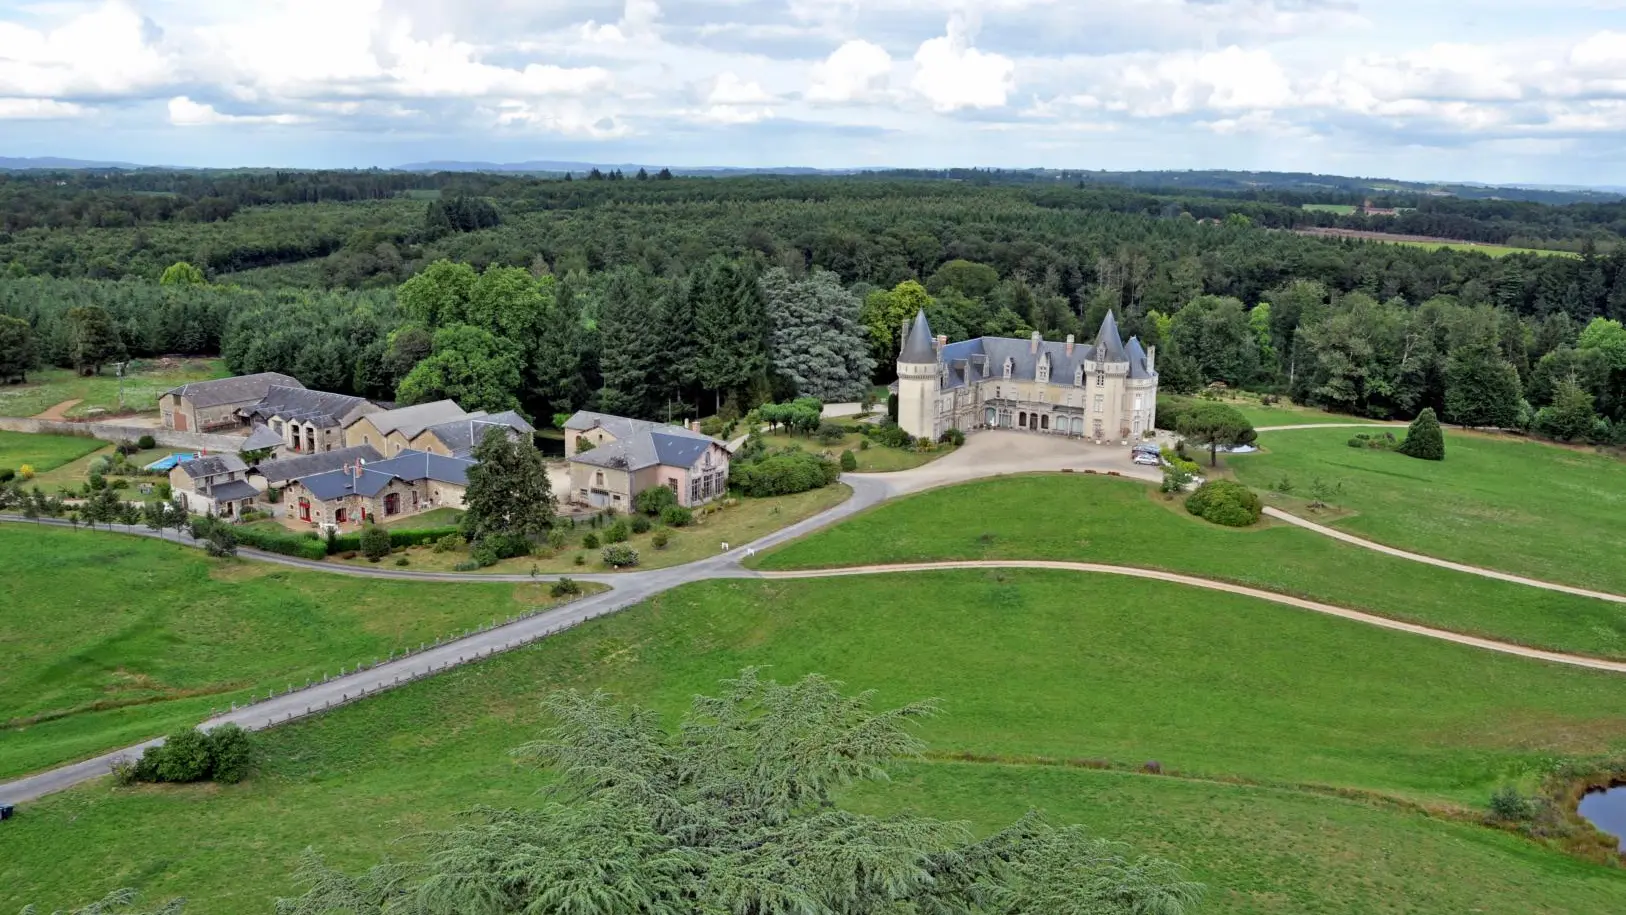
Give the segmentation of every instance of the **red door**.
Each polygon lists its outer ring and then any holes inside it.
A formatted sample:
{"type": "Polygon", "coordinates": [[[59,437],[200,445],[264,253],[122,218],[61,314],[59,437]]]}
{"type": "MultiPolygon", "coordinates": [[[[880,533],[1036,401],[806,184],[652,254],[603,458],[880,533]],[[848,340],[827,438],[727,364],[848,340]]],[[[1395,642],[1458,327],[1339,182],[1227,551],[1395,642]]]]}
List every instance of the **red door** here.
{"type": "Polygon", "coordinates": [[[306,498],[301,498],[298,503],[300,520],[307,522],[311,521],[311,507],[309,502],[306,498]]]}
{"type": "Polygon", "coordinates": [[[174,427],[176,431],[188,431],[188,418],[186,414],[180,410],[176,410],[173,415],[174,427]]]}

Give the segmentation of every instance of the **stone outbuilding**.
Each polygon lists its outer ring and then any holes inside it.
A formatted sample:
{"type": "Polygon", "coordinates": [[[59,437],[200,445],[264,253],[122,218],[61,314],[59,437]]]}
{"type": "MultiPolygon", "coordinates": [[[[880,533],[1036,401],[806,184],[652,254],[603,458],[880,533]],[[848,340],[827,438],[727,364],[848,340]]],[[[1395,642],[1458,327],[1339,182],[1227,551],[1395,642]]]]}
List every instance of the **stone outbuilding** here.
{"type": "Polygon", "coordinates": [[[298,380],[280,373],[268,372],[228,378],[188,383],[168,391],[158,399],[163,428],[177,431],[206,432],[240,427],[242,423],[238,411],[263,401],[272,387],[304,388],[298,380]]]}

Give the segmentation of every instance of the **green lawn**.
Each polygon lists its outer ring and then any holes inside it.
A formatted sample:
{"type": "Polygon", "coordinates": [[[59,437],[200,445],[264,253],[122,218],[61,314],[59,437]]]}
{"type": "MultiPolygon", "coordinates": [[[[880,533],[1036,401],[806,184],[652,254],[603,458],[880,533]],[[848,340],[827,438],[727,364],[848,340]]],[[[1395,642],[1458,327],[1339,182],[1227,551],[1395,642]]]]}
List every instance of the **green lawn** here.
{"type": "Polygon", "coordinates": [[[448,507],[440,507],[424,512],[386,521],[385,526],[401,529],[421,529],[457,525],[464,514],[464,510],[448,507]]]}
{"type": "Polygon", "coordinates": [[[1296,430],[1261,436],[1264,453],[1231,457],[1227,462],[1240,481],[1262,491],[1286,476],[1301,494],[1315,476],[1343,483],[1345,494],[1334,503],[1357,513],[1335,522],[1340,529],[1387,544],[1427,554],[1567,584],[1626,594],[1626,564],[1620,560],[1626,523],[1626,463],[1610,457],[1523,440],[1462,433],[1447,433],[1447,458],[1441,462],[1417,460],[1395,453],[1347,447],[1352,430],[1296,430]]]}
{"type": "Polygon", "coordinates": [[[1498,784],[1530,781],[1557,757],[1626,751],[1626,726],[1615,712],[1626,683],[1619,677],[1527,661],[1180,586],[1040,571],[958,572],[794,582],[720,581],[691,585],[540,643],[265,735],[268,756],[261,775],[240,786],[122,789],[98,783],[29,805],[0,832],[0,912],[34,901],[50,906],[82,901],[113,887],[137,885],[151,900],[184,894],[199,912],[266,912],[270,896],[293,891],[290,874],[307,845],[350,869],[377,861],[403,833],[449,825],[455,812],[476,805],[533,805],[543,777],[516,766],[506,753],[541,729],[537,699],[555,687],[603,688],[651,704],[671,722],[692,696],[751,664],[784,681],[814,670],[877,693],[881,704],[938,696],[944,711],[922,728],[933,754],[1093,759],[1125,769],[1155,758],[1173,778],[1010,764],[926,762],[900,767],[897,782],[851,792],[849,804],[876,812],[910,807],[991,829],[1033,806],[1186,863],[1213,886],[1207,913],[1530,912],[1607,913],[1626,907],[1626,872],[1584,864],[1468,821],[1498,784]],[[1334,797],[1313,785],[1357,790],[1355,797],[1334,797]],[[1385,797],[1425,803],[1433,817],[1385,797]]]}
{"type": "MultiPolygon", "coordinates": [[[[1377,422],[1367,418],[1327,412],[1318,408],[1296,405],[1285,399],[1271,405],[1262,404],[1258,396],[1248,392],[1233,392],[1231,396],[1220,401],[1238,410],[1256,428],[1291,425],[1377,422]]],[[[1191,401],[1197,399],[1169,396],[1159,400],[1191,401]]]]}
{"type": "Polygon", "coordinates": [[[543,585],[463,585],[365,581],[240,562],[217,562],[191,548],[128,536],[5,523],[0,526],[0,574],[13,598],[0,614],[0,756],[0,777],[15,775],[127,745],[207,717],[209,712],[269,688],[280,689],[481,624],[551,602],[543,585]]]}
{"type": "Polygon", "coordinates": [[[860,446],[865,436],[855,432],[847,434],[839,443],[827,445],[809,436],[778,434],[761,436],[764,444],[771,448],[797,447],[810,452],[827,454],[831,458],[838,458],[843,450],[852,450],[857,462],[856,473],[883,473],[910,469],[923,465],[952,452],[954,447],[942,444],[936,450],[925,452],[893,448],[873,442],[867,450],[860,446]]]}
{"type": "Polygon", "coordinates": [[[112,367],[104,368],[101,375],[85,377],[70,369],[53,368],[30,373],[28,384],[0,386],[0,416],[31,417],[69,400],[83,401],[65,413],[68,418],[82,418],[94,415],[94,411],[110,414],[150,413],[156,411],[158,398],[166,391],[188,382],[229,376],[222,359],[188,359],[133,360],[123,382],[124,409],[119,408],[120,382],[112,367]]]}
{"type": "Polygon", "coordinates": [[[48,435],[0,431],[0,467],[16,470],[27,464],[38,475],[82,458],[91,453],[110,446],[103,442],[88,437],[48,435]]]}
{"type": "Polygon", "coordinates": [[[1301,209],[1305,211],[1316,212],[1324,212],[1342,215],[1352,215],[1356,209],[1355,205],[1339,204],[1307,204],[1301,205],[1301,209]]]}
{"type": "MultiPolygon", "coordinates": [[[[932,490],[888,503],[759,557],[759,568],[783,569],[956,559],[1051,559],[1100,562],[1163,569],[1237,582],[1463,632],[1556,649],[1626,659],[1626,606],[1486,579],[1387,556],[1280,523],[1239,530],[1219,527],[1195,518],[1142,483],[1099,476],[1056,474],[1001,478],[932,490]]],[[[1315,430],[1280,433],[1281,442],[1318,434],[1315,430]]],[[[1597,549],[1606,549],[1611,538],[1596,538],[1597,549]]]]}
{"type": "Polygon", "coordinates": [[[1410,246],[1426,248],[1430,250],[1447,249],[1482,253],[1494,258],[1504,257],[1510,254],[1533,254],[1537,255],[1575,258],[1580,256],[1574,252],[1550,249],[1540,249],[1468,242],[1395,241],[1394,243],[1410,246]]]}

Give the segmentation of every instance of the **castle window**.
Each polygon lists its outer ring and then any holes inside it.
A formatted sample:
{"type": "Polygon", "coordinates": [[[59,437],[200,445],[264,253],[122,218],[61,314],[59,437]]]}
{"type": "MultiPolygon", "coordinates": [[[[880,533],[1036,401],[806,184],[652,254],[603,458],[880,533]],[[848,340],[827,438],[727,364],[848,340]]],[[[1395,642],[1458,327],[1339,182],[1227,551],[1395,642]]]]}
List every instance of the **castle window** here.
{"type": "Polygon", "coordinates": [[[1036,374],[1036,380],[1040,383],[1049,383],[1051,368],[1049,353],[1045,353],[1041,358],[1037,367],[1036,374]]]}
{"type": "Polygon", "coordinates": [[[1014,366],[1014,359],[1009,357],[1008,357],[1003,366],[1003,377],[1008,380],[1012,378],[1014,366]]]}
{"type": "Polygon", "coordinates": [[[1144,405],[1143,400],[1144,395],[1140,393],[1136,393],[1134,396],[1134,410],[1142,410],[1144,405]]]}
{"type": "Polygon", "coordinates": [[[1083,386],[1084,382],[1084,369],[1082,365],[1079,365],[1075,370],[1075,377],[1074,382],[1075,386],[1083,386]]]}
{"type": "Polygon", "coordinates": [[[1104,395],[1100,394],[1096,394],[1094,398],[1094,412],[1099,413],[1103,412],[1104,408],[1104,395]]]}

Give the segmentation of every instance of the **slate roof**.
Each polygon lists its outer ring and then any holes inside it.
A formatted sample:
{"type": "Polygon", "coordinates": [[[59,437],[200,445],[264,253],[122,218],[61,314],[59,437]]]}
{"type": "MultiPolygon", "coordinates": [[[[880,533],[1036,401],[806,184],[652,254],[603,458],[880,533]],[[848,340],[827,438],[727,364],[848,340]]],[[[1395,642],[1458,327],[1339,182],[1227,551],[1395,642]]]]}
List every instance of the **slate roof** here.
{"type": "Polygon", "coordinates": [[[1040,360],[1046,356],[1050,359],[1050,380],[1058,384],[1072,384],[1078,367],[1087,361],[1128,362],[1130,378],[1155,378],[1157,374],[1146,367],[1146,355],[1138,340],[1132,338],[1129,347],[1122,343],[1114,317],[1110,311],[1101,326],[1097,345],[1075,344],[1069,357],[1064,342],[1039,341],[1037,352],[1030,352],[1032,339],[985,337],[945,344],[940,354],[944,375],[941,389],[948,390],[989,379],[1002,379],[1007,359],[1012,363],[1012,380],[1034,380],[1040,360]],[[1097,359],[1097,352],[1104,352],[1105,358],[1097,359]]]}
{"type": "Polygon", "coordinates": [[[455,455],[467,455],[493,425],[503,425],[525,437],[531,435],[535,429],[515,411],[504,411],[493,415],[478,411],[462,418],[426,427],[421,434],[432,434],[455,455]]]}
{"type": "Polygon", "coordinates": [[[359,460],[371,463],[382,460],[382,455],[372,446],[366,444],[329,451],[306,454],[261,462],[256,471],[269,482],[274,484],[335,470],[359,460]]]}
{"type": "Polygon", "coordinates": [[[721,441],[680,426],[662,424],[587,411],[579,411],[565,423],[565,428],[580,431],[603,427],[615,440],[573,456],[571,460],[590,465],[615,469],[637,470],[656,465],[691,468],[713,444],[724,445],[721,441]]]}
{"type": "Polygon", "coordinates": [[[246,464],[236,454],[217,454],[195,458],[177,465],[186,475],[194,479],[214,476],[232,472],[241,472],[246,470],[246,464]]]}
{"type": "Polygon", "coordinates": [[[285,443],[283,437],[264,425],[257,425],[240,447],[239,451],[253,451],[278,447],[285,443]]]}
{"type": "Polygon", "coordinates": [[[902,363],[915,364],[933,364],[937,362],[937,355],[934,344],[934,339],[928,324],[924,311],[920,310],[917,314],[902,347],[898,360],[902,363]]]}
{"type": "Polygon", "coordinates": [[[454,400],[442,400],[433,402],[372,413],[367,417],[383,436],[398,431],[409,441],[429,427],[462,418],[468,415],[454,400]]]}
{"type": "Polygon", "coordinates": [[[233,480],[221,483],[211,487],[209,497],[217,501],[235,501],[254,498],[260,493],[253,485],[243,480],[233,480]]]}
{"type": "Polygon", "coordinates": [[[229,378],[187,383],[165,393],[189,399],[195,407],[205,407],[236,403],[248,403],[262,399],[271,386],[304,387],[297,379],[280,373],[266,372],[229,378]]]}
{"type": "Polygon", "coordinates": [[[343,468],[300,478],[298,482],[320,500],[326,501],[351,495],[373,496],[387,487],[392,480],[399,479],[410,482],[426,479],[459,485],[467,485],[467,470],[478,462],[462,458],[449,457],[408,449],[391,459],[362,464],[359,469],[343,468]]]}
{"type": "Polygon", "coordinates": [[[274,416],[323,428],[337,427],[357,409],[369,406],[369,402],[360,397],[279,385],[270,388],[260,402],[240,411],[244,415],[251,418],[268,419],[274,416]]]}

